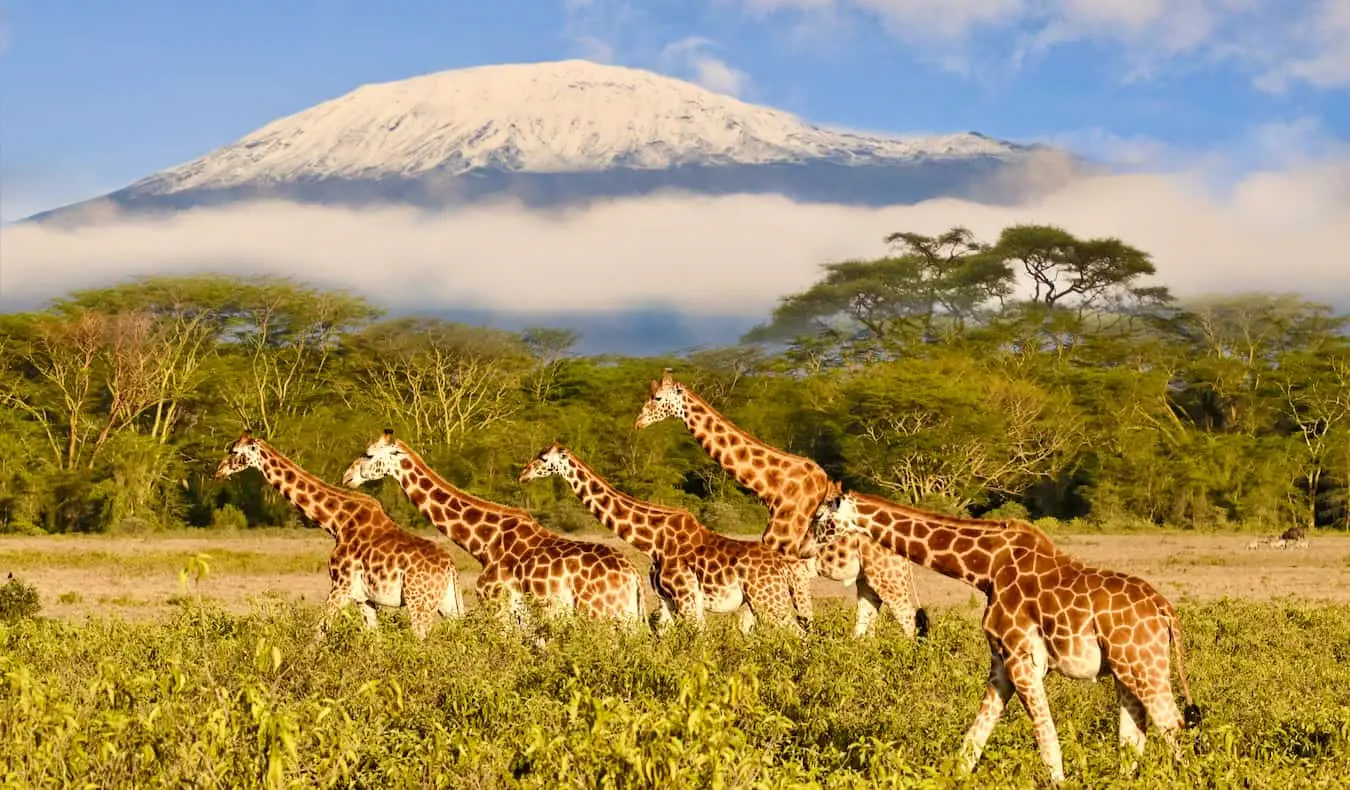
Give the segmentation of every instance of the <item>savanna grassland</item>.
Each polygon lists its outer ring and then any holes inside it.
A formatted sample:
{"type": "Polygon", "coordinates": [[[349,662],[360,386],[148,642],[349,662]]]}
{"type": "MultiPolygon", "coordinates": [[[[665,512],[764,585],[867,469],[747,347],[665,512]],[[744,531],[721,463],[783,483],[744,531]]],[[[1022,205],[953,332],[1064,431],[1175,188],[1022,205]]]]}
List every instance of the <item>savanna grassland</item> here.
{"type": "MultiPolygon", "coordinates": [[[[742,638],[729,617],[715,617],[702,635],[679,626],[659,639],[583,623],[556,626],[543,650],[500,630],[477,610],[464,620],[439,623],[425,644],[412,639],[403,616],[385,613],[379,634],[362,632],[355,616],[342,619],[324,643],[312,642],[317,606],[263,597],[248,614],[232,614],[189,592],[170,613],[151,619],[24,619],[0,625],[0,748],[6,786],[267,787],[1025,787],[1044,783],[1027,718],[1019,709],[1009,710],[973,776],[958,778],[951,757],[982,695],[988,652],[971,616],[939,608],[928,641],[915,645],[886,619],[872,640],[850,639],[851,615],[836,605],[819,607],[816,633],[806,640],[768,629],[742,638]]],[[[1350,764],[1350,605],[1222,600],[1181,605],[1192,686],[1207,715],[1199,735],[1186,734],[1187,760],[1178,767],[1153,743],[1137,774],[1127,779],[1118,773],[1114,692],[1108,682],[1076,683],[1053,677],[1048,684],[1072,787],[1337,787],[1350,764]]]]}
{"type": "MultiPolygon", "coordinates": [[[[884,258],[829,264],[816,285],[785,297],[768,321],[735,346],[650,359],[573,355],[574,334],[549,327],[510,333],[430,318],[388,318],[360,297],[281,280],[211,276],[156,278],[71,294],[38,311],[0,317],[0,571],[15,574],[0,590],[0,777],[6,787],[1025,787],[1045,779],[1025,713],[1012,705],[973,776],[958,779],[952,758],[982,696],[988,664],[975,591],[921,569],[916,576],[921,602],[935,615],[929,640],[915,645],[887,618],[872,639],[850,640],[850,592],[818,579],[817,627],[805,641],[766,628],[743,638],[729,617],[713,617],[706,633],[619,634],[597,625],[557,624],[544,647],[496,629],[477,608],[417,644],[402,612],[384,612],[379,634],[364,633],[351,612],[324,643],[312,642],[330,542],[251,472],[217,482],[210,473],[245,426],[318,475],[333,481],[384,427],[392,427],[455,485],[496,501],[529,508],[547,528],[611,542],[561,485],[517,485],[520,466],[557,436],[625,492],[689,510],[714,530],[753,536],[767,513],[674,424],[633,429],[648,383],[667,365],[720,411],[763,441],[812,457],[846,486],[946,513],[1031,519],[1077,558],[1146,577],[1180,608],[1192,687],[1206,717],[1178,767],[1155,744],[1132,779],[1118,773],[1115,695],[1110,683],[1047,682],[1071,784],[1086,787],[1334,787],[1350,771],[1350,321],[1329,307],[1274,293],[1180,301],[1155,281],[1149,255],[1117,239],[1079,239],[1060,229],[1021,225],[986,243],[959,228],[937,237],[895,233],[884,258]],[[1251,536],[1312,527],[1309,550],[1245,550],[1251,536]]],[[[434,535],[394,484],[368,486],[400,524],[434,535]]],[[[462,577],[470,589],[478,566],[456,549],[462,577]]]]}

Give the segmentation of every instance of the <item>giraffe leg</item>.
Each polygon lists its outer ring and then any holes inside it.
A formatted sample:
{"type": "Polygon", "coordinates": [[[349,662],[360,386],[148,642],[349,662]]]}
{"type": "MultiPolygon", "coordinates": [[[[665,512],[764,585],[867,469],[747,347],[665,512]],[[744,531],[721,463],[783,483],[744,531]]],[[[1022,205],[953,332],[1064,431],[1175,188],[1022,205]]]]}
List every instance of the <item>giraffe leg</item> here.
{"type": "Polygon", "coordinates": [[[853,637],[860,638],[867,636],[877,617],[882,601],[876,592],[865,580],[860,578],[856,584],[857,596],[856,616],[853,637]]]}
{"type": "Polygon", "coordinates": [[[667,563],[663,563],[659,573],[659,591],[673,599],[675,613],[679,618],[690,620],[700,630],[705,624],[705,604],[701,587],[697,577],[692,568],[667,563]]]}
{"type": "Polygon", "coordinates": [[[1137,758],[1143,755],[1146,741],[1146,710],[1143,704],[1126,685],[1117,678],[1115,682],[1120,707],[1119,736],[1121,749],[1129,753],[1125,758],[1129,761],[1121,766],[1123,773],[1132,775],[1137,768],[1137,758]]]}
{"type": "Polygon", "coordinates": [[[742,582],[747,607],[756,618],[762,618],[773,624],[795,630],[800,635],[804,635],[808,632],[793,615],[791,590],[794,581],[790,574],[770,572],[769,578],[749,578],[742,582]]]}
{"type": "Polygon", "coordinates": [[[369,630],[374,631],[378,629],[378,624],[377,607],[373,602],[365,601],[360,606],[360,610],[364,621],[365,627],[369,630]]]}
{"type": "Polygon", "coordinates": [[[1180,761],[1183,755],[1177,737],[1177,732],[1182,728],[1183,718],[1174,696],[1166,669],[1158,670],[1153,668],[1155,664],[1139,676],[1131,676],[1124,679],[1130,690],[1143,706],[1147,714],[1158,728],[1161,736],[1176,761],[1180,761]]]}
{"type": "MultiPolygon", "coordinates": [[[[864,588],[870,590],[875,597],[875,608],[880,609],[883,605],[897,619],[906,635],[911,638],[925,636],[927,617],[918,607],[913,576],[913,566],[906,558],[883,550],[870,540],[860,540],[858,551],[861,568],[858,584],[859,602],[863,600],[864,588]]],[[[863,616],[860,603],[859,617],[863,616]]]]}
{"type": "Polygon", "coordinates": [[[1166,624],[1159,621],[1150,628],[1148,623],[1137,623],[1134,632],[1135,639],[1139,640],[1146,635],[1151,636],[1150,644],[1144,646],[1132,645],[1132,651],[1120,645],[1108,645],[1111,669],[1117,680],[1142,706],[1159,730],[1162,738],[1177,761],[1182,760],[1182,755],[1176,732],[1183,727],[1183,717],[1173,693],[1170,674],[1170,643],[1166,624]]]}
{"type": "Polygon", "coordinates": [[[972,771],[978,762],[986,743],[1014,692],[1014,687],[1009,677],[1005,663],[999,653],[991,651],[991,664],[986,692],[974,721],[966,733],[962,746],[962,754],[963,766],[966,771],[972,771]]]}
{"type": "Polygon", "coordinates": [[[409,608],[409,613],[411,629],[416,638],[420,641],[425,641],[435,620],[435,610],[425,606],[417,606],[409,608]]]}
{"type": "Polygon", "coordinates": [[[752,608],[748,605],[744,605],[740,610],[738,628],[743,635],[749,635],[753,629],[756,622],[756,616],[752,608]]]}
{"type": "Polygon", "coordinates": [[[676,608],[678,616],[691,621],[697,628],[702,629],[706,624],[706,611],[705,602],[701,589],[695,580],[676,600],[676,608]]]}
{"type": "Polygon", "coordinates": [[[673,599],[665,595],[658,593],[658,607],[656,619],[656,626],[658,630],[663,630],[674,622],[675,616],[675,603],[673,599]]]}
{"type": "Polygon", "coordinates": [[[1008,675],[1032,722],[1035,737],[1042,761],[1050,771],[1051,783],[1058,784],[1065,779],[1061,750],[1056,727],[1051,714],[1043,681],[1046,673],[1046,659],[1043,649],[1029,653],[1020,653],[1006,660],[1008,675]]]}
{"type": "Polygon", "coordinates": [[[792,570],[789,589],[792,605],[796,612],[796,621],[804,631],[810,631],[814,618],[814,611],[811,588],[812,582],[817,574],[817,565],[813,560],[794,563],[792,570]]]}
{"type": "Polygon", "coordinates": [[[317,625],[315,641],[321,641],[325,639],[333,618],[352,601],[348,586],[335,583],[326,600],[324,610],[317,625]]]}

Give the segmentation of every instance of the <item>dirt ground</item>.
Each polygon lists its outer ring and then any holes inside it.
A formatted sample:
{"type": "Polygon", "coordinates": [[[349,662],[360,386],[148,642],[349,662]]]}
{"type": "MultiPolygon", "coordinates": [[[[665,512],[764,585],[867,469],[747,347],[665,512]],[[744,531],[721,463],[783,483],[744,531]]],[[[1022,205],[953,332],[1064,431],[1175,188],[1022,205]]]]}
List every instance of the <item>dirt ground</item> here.
{"type": "MultiPolygon", "coordinates": [[[[194,555],[205,554],[210,571],[196,588],[189,578],[187,590],[243,613],[256,598],[297,598],[318,604],[327,595],[328,581],[325,569],[331,539],[318,532],[270,532],[257,534],[115,538],[90,536],[0,537],[0,574],[9,571],[38,587],[45,615],[58,617],[115,616],[130,619],[154,618],[172,611],[184,588],[180,575],[194,555]]],[[[1309,601],[1350,602],[1350,537],[1314,535],[1308,550],[1245,549],[1251,535],[1187,535],[1155,534],[1059,536],[1056,543],[1085,562],[1143,576],[1175,603],[1227,597],[1250,600],[1266,600],[1290,597],[1309,601]]],[[[974,589],[919,567],[915,575],[921,602],[930,608],[978,611],[979,602],[974,589]]],[[[818,579],[815,588],[817,598],[853,600],[853,592],[830,580],[818,579]]],[[[469,599],[479,566],[454,547],[469,599]]],[[[615,538],[588,538],[628,548],[615,538]]],[[[628,550],[642,570],[648,563],[628,550]]]]}

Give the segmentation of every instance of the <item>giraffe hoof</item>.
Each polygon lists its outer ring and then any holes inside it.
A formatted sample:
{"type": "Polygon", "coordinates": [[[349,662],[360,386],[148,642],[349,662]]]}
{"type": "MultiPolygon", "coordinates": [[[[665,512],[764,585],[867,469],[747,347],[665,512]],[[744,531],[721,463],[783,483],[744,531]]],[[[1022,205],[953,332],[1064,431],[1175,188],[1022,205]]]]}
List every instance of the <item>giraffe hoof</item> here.
{"type": "Polygon", "coordinates": [[[930,626],[930,621],[926,609],[922,608],[917,608],[915,615],[916,639],[921,640],[925,640],[929,634],[930,626]]]}

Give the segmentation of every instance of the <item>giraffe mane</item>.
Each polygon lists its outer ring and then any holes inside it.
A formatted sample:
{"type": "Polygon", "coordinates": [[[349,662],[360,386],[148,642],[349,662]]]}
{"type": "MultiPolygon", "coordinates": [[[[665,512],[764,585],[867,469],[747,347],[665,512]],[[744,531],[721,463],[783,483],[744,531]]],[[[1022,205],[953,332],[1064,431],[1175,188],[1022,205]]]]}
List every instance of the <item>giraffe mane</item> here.
{"type": "Polygon", "coordinates": [[[942,514],[895,502],[877,496],[851,490],[849,493],[856,501],[894,512],[898,511],[908,516],[948,526],[977,529],[992,534],[1012,532],[1019,532],[1031,534],[1058,551],[1052,539],[1041,529],[1028,521],[1017,519],[990,519],[942,514]]]}
{"type": "Polygon", "coordinates": [[[253,438],[252,441],[261,449],[288,464],[294,467],[328,492],[344,499],[351,499],[376,506],[383,514],[383,508],[378,499],[359,490],[333,484],[305,467],[261,438],[253,438]]]}
{"type": "Polygon", "coordinates": [[[462,499],[479,508],[488,511],[510,513],[514,515],[521,516],[533,521],[533,516],[526,510],[481,498],[453,484],[426,462],[422,456],[410,447],[402,439],[395,439],[395,446],[404,453],[429,476],[433,484],[454,489],[457,498],[462,499]]]}

